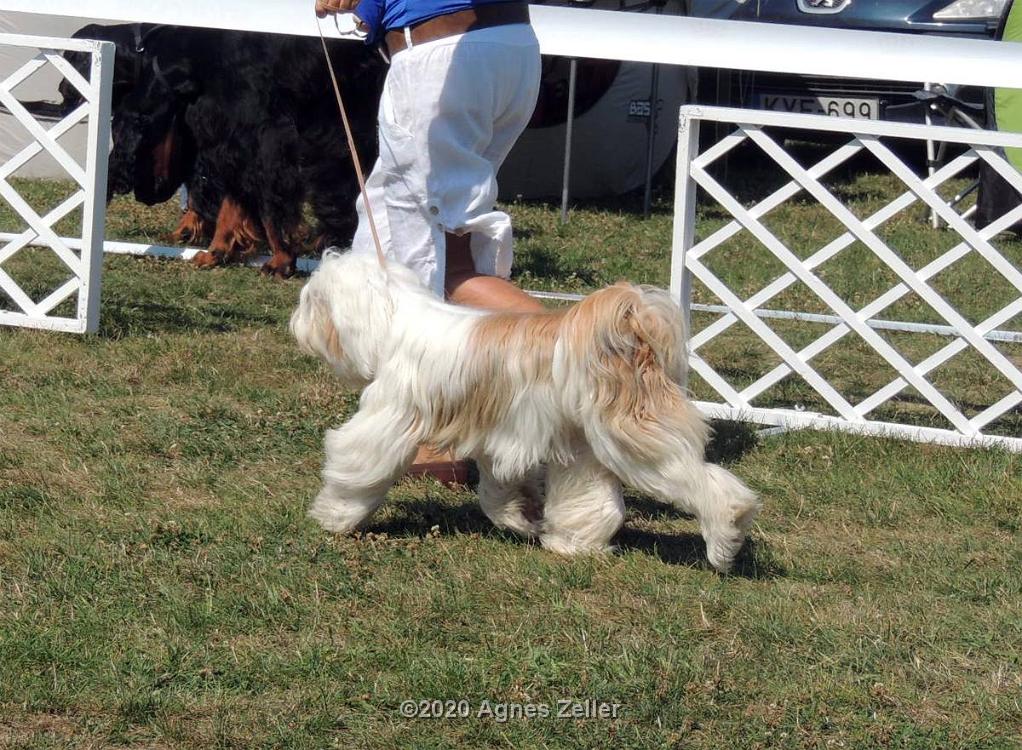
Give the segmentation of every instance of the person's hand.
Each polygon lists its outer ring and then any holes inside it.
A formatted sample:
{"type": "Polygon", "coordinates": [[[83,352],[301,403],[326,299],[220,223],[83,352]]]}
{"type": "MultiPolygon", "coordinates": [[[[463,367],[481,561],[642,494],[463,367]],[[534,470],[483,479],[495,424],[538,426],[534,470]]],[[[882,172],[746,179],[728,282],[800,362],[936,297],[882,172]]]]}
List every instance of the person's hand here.
{"type": "Polygon", "coordinates": [[[352,12],[358,4],[359,0],[316,0],[315,12],[318,17],[323,18],[328,14],[333,14],[347,12],[352,12]]]}

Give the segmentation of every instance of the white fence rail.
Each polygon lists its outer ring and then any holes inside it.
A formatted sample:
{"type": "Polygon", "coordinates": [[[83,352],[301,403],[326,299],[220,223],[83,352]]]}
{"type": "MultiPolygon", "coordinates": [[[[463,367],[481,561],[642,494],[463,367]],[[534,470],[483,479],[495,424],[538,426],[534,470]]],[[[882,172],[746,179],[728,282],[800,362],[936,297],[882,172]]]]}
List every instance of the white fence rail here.
{"type": "MultiPolygon", "coordinates": [[[[110,127],[110,101],[114,48],[108,43],[1,34],[0,44],[39,50],[36,55],[0,83],[0,103],[15,116],[34,140],[0,167],[0,196],[23,229],[3,235],[0,250],[0,323],[71,332],[95,332],[99,318],[99,302],[104,234],[107,155],[110,127]],[[53,66],[82,95],[82,104],[48,127],[38,121],[20,103],[15,89],[46,66],[53,66]],[[62,166],[76,187],[54,207],[39,209],[22,196],[11,181],[21,167],[45,151],[62,166]],[[10,267],[15,256],[29,246],[49,248],[62,265],[51,280],[27,279],[31,272],[15,273],[10,267]],[[62,146],[59,138],[84,119],[88,124],[86,159],[83,166],[62,146]],[[75,247],[53,229],[59,221],[77,216],[80,220],[81,236],[75,247]],[[89,80],[84,79],[61,54],[68,49],[91,55],[89,80]],[[75,315],[57,314],[61,304],[76,296],[75,315]]],[[[32,257],[31,267],[39,265],[37,256],[32,257]]]]}
{"type": "MultiPolygon", "coordinates": [[[[1006,45],[979,40],[725,20],[565,7],[531,6],[532,21],[544,54],[743,70],[918,82],[929,81],[987,86],[1022,87],[1022,45],[1006,45]]],[[[163,4],[129,0],[44,0],[0,0],[0,10],[133,22],[144,22],[314,36],[318,35],[312,0],[279,0],[254,2],[250,0],[180,0],[163,4]]],[[[330,22],[323,22],[324,33],[336,37],[342,35],[330,22]]],[[[351,29],[351,21],[343,21],[342,29],[351,29]]]]}
{"type": "Polygon", "coordinates": [[[996,234],[1022,220],[1022,206],[982,228],[969,225],[939,193],[942,185],[982,159],[1022,192],[1022,177],[995,149],[999,146],[1022,146],[1022,135],[832,118],[818,116],[690,106],[682,108],[679,143],[674,244],[672,258],[672,289],[692,315],[715,318],[702,326],[695,320],[691,340],[691,370],[718,399],[699,403],[712,416],[790,427],[823,427],[951,444],[986,444],[1022,450],[1018,429],[987,431],[1001,420],[1013,416],[1022,400],[1022,277],[1017,258],[1008,258],[991,243],[996,234]],[[897,198],[859,218],[836,196],[823,180],[849,160],[868,153],[906,186],[897,198]],[[915,267],[880,230],[914,203],[934,211],[961,240],[915,267]],[[787,182],[750,206],[737,199],[714,174],[713,164],[738,147],[752,143],[782,171],[787,182]],[[842,225],[839,235],[808,253],[789,247],[766,222],[770,214],[795,197],[819,203],[842,225]],[[748,385],[737,386],[721,373],[731,364],[703,354],[737,325],[771,352],[765,372],[743,373],[748,385]],[[869,250],[869,263],[846,257],[864,276],[888,274],[890,286],[866,304],[854,304],[827,283],[821,269],[832,268],[856,246],[869,250]],[[920,178],[880,138],[934,139],[966,146],[966,150],[928,178],[920,178]],[[766,128],[790,128],[848,134],[852,138],[812,165],[804,168],[766,128]],[[894,377],[884,384],[860,377],[833,378],[814,365],[847,337],[856,339],[858,357],[876,359],[872,372],[890,371],[894,377]],[[752,294],[739,294],[720,278],[730,269],[708,261],[729,244],[745,264],[776,263],[778,275],[752,294]],[[977,272],[990,279],[979,298],[950,299],[935,288],[934,281],[968,259],[981,262],[977,272]],[[970,379],[981,384],[983,403],[951,393],[933,377],[937,369],[970,352],[970,379]],[[702,239],[695,234],[697,187],[732,219],[702,239]],[[735,125],[735,131],[700,154],[698,134],[702,120],[735,125]],[[820,411],[786,401],[775,389],[793,378],[812,391],[806,402],[820,405],[820,411]],[[781,335],[767,320],[815,325],[819,333],[803,344],[804,336],[781,335]],[[917,302],[912,320],[902,321],[877,317],[907,297],[917,302]],[[765,307],[782,294],[805,303],[807,309],[779,310],[765,307]],[[896,405],[909,394],[913,403],[911,420],[896,405]],[[694,283],[703,295],[721,304],[693,303],[694,283]],[[952,339],[932,351],[935,335],[952,339]],[[886,409],[894,418],[873,419],[872,414],[886,409]]]}

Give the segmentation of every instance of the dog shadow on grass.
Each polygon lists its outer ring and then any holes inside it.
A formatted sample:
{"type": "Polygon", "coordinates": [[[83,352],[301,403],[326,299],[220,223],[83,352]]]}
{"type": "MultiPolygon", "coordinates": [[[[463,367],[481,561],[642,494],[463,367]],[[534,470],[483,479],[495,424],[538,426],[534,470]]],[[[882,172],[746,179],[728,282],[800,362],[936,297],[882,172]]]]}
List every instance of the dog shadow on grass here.
{"type": "MultiPolygon", "coordinates": [[[[391,518],[371,524],[367,531],[393,538],[420,538],[438,532],[443,536],[456,535],[493,536],[514,545],[536,545],[516,535],[498,530],[482,512],[474,499],[454,506],[446,497],[429,495],[422,499],[401,501],[394,505],[401,510],[391,518]]],[[[649,524],[692,517],[650,498],[627,496],[626,503],[628,513],[625,525],[611,542],[622,554],[635,552],[658,558],[666,564],[690,567],[708,567],[704,542],[700,534],[691,532],[672,533],[643,528],[649,524]]],[[[782,577],[788,572],[773,557],[768,546],[753,537],[748,539],[739,554],[730,575],[752,579],[766,579],[782,577]]]]}
{"type": "MultiPolygon", "coordinates": [[[[699,533],[669,533],[646,530],[627,523],[612,541],[621,552],[637,552],[657,557],[663,562],[669,565],[710,568],[706,555],[705,543],[699,533]]],[[[738,555],[729,575],[749,579],[772,579],[787,576],[787,570],[772,555],[769,546],[754,537],[748,537],[738,555]]],[[[664,507],[657,504],[656,515],[662,518],[665,514],[664,507]]],[[[687,518],[692,517],[667,509],[666,514],[687,518]]],[[[636,514],[629,512],[629,519],[636,518],[636,514]]],[[[632,500],[631,511],[635,509],[636,502],[632,500]]]]}
{"type": "MultiPolygon", "coordinates": [[[[411,500],[403,499],[394,504],[395,509],[399,508],[400,512],[385,520],[374,520],[366,529],[393,537],[423,537],[438,529],[442,535],[462,535],[487,534],[496,531],[492,523],[482,512],[477,503],[473,500],[454,505],[444,490],[443,495],[430,492],[423,498],[411,500]]],[[[508,539],[516,538],[509,534],[508,539]]]]}
{"type": "MultiPolygon", "coordinates": [[[[463,534],[496,535],[513,544],[531,544],[516,535],[497,530],[481,510],[475,498],[463,501],[463,494],[429,488],[424,497],[399,500],[400,513],[372,524],[369,530],[392,538],[421,537],[439,531],[442,535],[463,534]]],[[[653,556],[670,565],[695,566],[708,566],[704,541],[698,532],[671,533],[648,528],[652,524],[693,517],[649,497],[626,493],[627,518],[625,525],[612,541],[622,553],[637,552],[653,556]]],[[[707,460],[719,463],[732,463],[753,449],[757,441],[755,430],[747,424],[720,421],[714,423],[714,436],[707,448],[707,460]]],[[[773,556],[768,546],[751,536],[740,551],[731,574],[740,577],[758,579],[782,577],[788,572],[773,556]]]]}
{"type": "MultiPolygon", "coordinates": [[[[668,565],[709,568],[704,541],[699,533],[690,532],[673,533],[648,527],[653,523],[675,522],[680,519],[693,520],[691,516],[650,498],[638,496],[626,496],[627,516],[625,524],[611,542],[622,553],[638,553],[658,558],[668,565]]],[[[420,500],[404,500],[394,505],[401,510],[390,518],[371,524],[367,531],[393,538],[419,538],[438,533],[443,536],[460,535],[474,535],[496,537],[509,544],[525,546],[537,544],[510,533],[498,530],[482,512],[474,499],[454,506],[446,497],[428,496],[420,500]]],[[[750,579],[771,579],[787,576],[787,570],[773,555],[769,545],[753,536],[748,538],[740,551],[730,575],[750,579]]]]}
{"type": "Polygon", "coordinates": [[[726,464],[734,463],[753,450],[758,444],[758,438],[756,429],[753,425],[746,423],[721,420],[711,420],[712,436],[705,450],[706,460],[713,463],[726,464]]]}
{"type": "MultiPolygon", "coordinates": [[[[626,494],[627,517],[625,525],[612,541],[621,552],[637,552],[657,557],[666,564],[709,568],[704,539],[696,530],[674,533],[658,528],[650,528],[651,524],[675,523],[680,519],[685,519],[695,525],[695,517],[647,496],[626,494]]],[[[773,556],[769,546],[763,541],[755,538],[754,532],[746,540],[735,561],[730,575],[750,579],[770,579],[786,576],[787,570],[773,556]]]]}

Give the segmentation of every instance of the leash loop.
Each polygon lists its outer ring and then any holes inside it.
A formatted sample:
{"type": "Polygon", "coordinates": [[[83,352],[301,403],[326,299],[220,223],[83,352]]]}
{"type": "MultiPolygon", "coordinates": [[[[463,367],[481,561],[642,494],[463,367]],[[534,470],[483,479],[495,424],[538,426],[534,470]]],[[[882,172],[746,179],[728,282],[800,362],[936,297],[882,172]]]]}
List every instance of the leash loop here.
{"type": "Polygon", "coordinates": [[[360,189],[371,234],[380,266],[386,270],[385,254],[378,233],[372,208],[370,202],[360,158],[355,143],[352,130],[343,101],[339,84],[318,16],[316,22],[326,62],[347,140],[349,150],[355,170],[360,189]]]}

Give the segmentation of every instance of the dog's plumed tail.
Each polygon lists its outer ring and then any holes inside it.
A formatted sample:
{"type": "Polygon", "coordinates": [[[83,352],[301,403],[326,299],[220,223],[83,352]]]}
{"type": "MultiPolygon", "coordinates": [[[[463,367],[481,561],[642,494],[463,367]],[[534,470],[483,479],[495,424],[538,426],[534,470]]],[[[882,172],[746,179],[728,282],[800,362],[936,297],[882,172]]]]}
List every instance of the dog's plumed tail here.
{"type": "Polygon", "coordinates": [[[727,470],[705,462],[704,451],[710,431],[700,412],[686,398],[683,386],[686,363],[686,336],[682,312],[666,292],[650,287],[619,284],[591,295],[568,313],[562,363],[573,372],[563,382],[577,384],[574,391],[566,389],[580,418],[579,423],[598,461],[627,483],[699,517],[710,561],[719,571],[728,571],[760,506],[757,496],[727,470]]]}
{"type": "Polygon", "coordinates": [[[576,407],[597,423],[640,460],[647,459],[648,437],[651,432],[684,430],[685,438],[702,447],[708,434],[700,416],[688,403],[682,387],[686,367],[684,322],[680,309],[663,290],[620,283],[589,296],[567,314],[563,354],[573,376],[569,381],[587,386],[587,392],[575,392],[576,407]]]}

